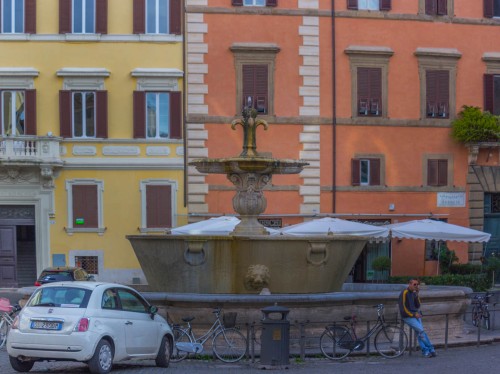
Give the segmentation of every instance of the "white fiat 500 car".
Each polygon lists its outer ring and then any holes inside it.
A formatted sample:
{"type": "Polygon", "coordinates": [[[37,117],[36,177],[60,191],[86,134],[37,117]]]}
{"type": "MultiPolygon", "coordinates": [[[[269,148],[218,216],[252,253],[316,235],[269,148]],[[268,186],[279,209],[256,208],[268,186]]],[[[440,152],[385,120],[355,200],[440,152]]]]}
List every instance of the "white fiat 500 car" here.
{"type": "Polygon", "coordinates": [[[7,338],[7,348],[12,368],[20,372],[30,371],[36,361],[50,360],[79,361],[87,363],[91,373],[109,373],[114,362],[132,359],[154,359],[157,366],[165,367],[169,365],[173,344],[172,330],[166,320],[157,313],[157,308],[151,305],[138,293],[133,289],[119,284],[96,282],[57,282],[43,285],[34,292],[14,322],[7,338]]]}

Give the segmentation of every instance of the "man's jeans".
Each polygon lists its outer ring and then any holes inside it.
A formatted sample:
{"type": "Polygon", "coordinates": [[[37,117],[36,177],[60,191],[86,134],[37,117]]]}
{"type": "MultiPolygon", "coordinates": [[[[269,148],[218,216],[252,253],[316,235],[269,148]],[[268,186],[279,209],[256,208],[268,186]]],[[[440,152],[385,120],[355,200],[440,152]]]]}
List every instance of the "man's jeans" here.
{"type": "Polygon", "coordinates": [[[423,355],[427,355],[435,351],[435,350],[426,333],[424,330],[421,319],[417,318],[403,318],[403,321],[407,324],[413,329],[417,332],[418,343],[419,343],[423,355]]]}

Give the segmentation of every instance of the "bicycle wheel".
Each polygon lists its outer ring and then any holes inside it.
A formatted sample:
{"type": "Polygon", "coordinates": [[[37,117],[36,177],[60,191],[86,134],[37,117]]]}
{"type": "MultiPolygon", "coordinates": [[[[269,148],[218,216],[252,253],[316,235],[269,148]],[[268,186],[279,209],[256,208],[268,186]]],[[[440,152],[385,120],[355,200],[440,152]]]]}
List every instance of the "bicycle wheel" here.
{"type": "Polygon", "coordinates": [[[236,362],[243,358],[246,352],[247,348],[247,342],[245,337],[240,331],[235,328],[221,329],[215,336],[213,340],[213,350],[215,354],[221,361],[226,362],[236,362]]]}
{"type": "Polygon", "coordinates": [[[376,335],[374,342],[375,348],[379,354],[387,358],[393,358],[398,357],[402,355],[406,349],[408,345],[408,339],[406,334],[402,328],[398,326],[392,325],[384,325],[376,335]]]}
{"type": "Polygon", "coordinates": [[[7,339],[8,329],[9,331],[9,326],[5,319],[2,318],[0,321],[0,348],[2,348],[5,344],[7,339]]]}
{"type": "Polygon", "coordinates": [[[490,330],[490,312],[488,311],[484,311],[483,314],[484,323],[484,327],[488,330],[490,330]]]}
{"type": "Polygon", "coordinates": [[[351,351],[350,347],[353,345],[353,339],[348,329],[342,326],[328,326],[322,334],[320,338],[320,348],[324,356],[332,360],[340,360],[348,356],[351,351]]]}
{"type": "Polygon", "coordinates": [[[174,327],[173,332],[175,344],[173,346],[172,354],[170,360],[172,362],[178,362],[184,360],[189,354],[189,352],[182,350],[177,349],[177,343],[191,343],[191,339],[186,331],[178,327],[174,327]]]}
{"type": "Polygon", "coordinates": [[[479,312],[477,306],[474,306],[472,309],[472,314],[471,312],[472,320],[472,324],[477,327],[479,323],[479,316],[480,318],[479,312]]]}

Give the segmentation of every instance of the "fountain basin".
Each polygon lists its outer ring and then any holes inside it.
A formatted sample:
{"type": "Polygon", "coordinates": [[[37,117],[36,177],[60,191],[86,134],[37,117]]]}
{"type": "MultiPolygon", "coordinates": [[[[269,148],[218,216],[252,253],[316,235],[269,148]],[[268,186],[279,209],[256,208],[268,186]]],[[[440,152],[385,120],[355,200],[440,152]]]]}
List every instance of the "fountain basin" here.
{"type": "Polygon", "coordinates": [[[213,174],[239,174],[246,173],[269,174],[297,174],[301,172],[304,166],[308,165],[307,162],[295,160],[269,158],[263,157],[243,157],[235,157],[212,159],[208,158],[198,159],[189,162],[189,165],[195,166],[198,171],[202,173],[213,174]]]}
{"type": "Polygon", "coordinates": [[[172,235],[154,236],[138,235],[128,237],[148,281],[150,291],[207,294],[259,294],[263,288],[267,288],[274,294],[282,294],[321,293],[339,291],[367,241],[367,237],[339,236],[334,235],[313,237],[257,236],[218,236],[172,235]]]}

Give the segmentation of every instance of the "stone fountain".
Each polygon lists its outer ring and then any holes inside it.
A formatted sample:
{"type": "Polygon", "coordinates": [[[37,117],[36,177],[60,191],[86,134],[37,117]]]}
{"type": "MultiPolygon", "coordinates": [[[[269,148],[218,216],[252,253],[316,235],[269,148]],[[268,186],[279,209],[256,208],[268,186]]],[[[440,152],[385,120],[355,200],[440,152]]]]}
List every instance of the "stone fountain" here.
{"type": "MultiPolygon", "coordinates": [[[[166,308],[170,317],[176,321],[188,314],[196,316],[198,322],[210,322],[209,308],[216,306],[239,312],[239,322],[259,321],[260,308],[278,303],[291,307],[290,318],[298,320],[341,320],[343,315],[357,314],[372,317],[372,305],[381,302],[387,303],[386,315],[397,317],[397,298],[402,285],[344,285],[346,278],[368,239],[364,237],[331,235],[299,237],[269,234],[256,218],[267,208],[263,189],[271,182],[273,175],[300,173],[308,163],[298,160],[276,159],[259,155],[256,149],[256,133],[258,126],[267,131],[268,125],[264,120],[257,119],[257,110],[247,106],[242,113],[242,118],[232,122],[233,129],[240,125],[243,129],[243,150],[239,156],[218,159],[204,158],[189,162],[201,173],[225,174],[235,187],[236,193],[233,199],[233,206],[241,220],[232,233],[225,236],[195,235],[127,235],[148,281],[148,289],[145,295],[151,301],[166,308]]],[[[442,288],[433,293],[430,286],[427,306],[431,306],[433,296],[440,307],[444,296],[447,301],[447,308],[456,312],[465,310],[470,289],[454,289],[449,292],[442,288]]],[[[460,316],[449,323],[463,324],[460,316]]]]}

